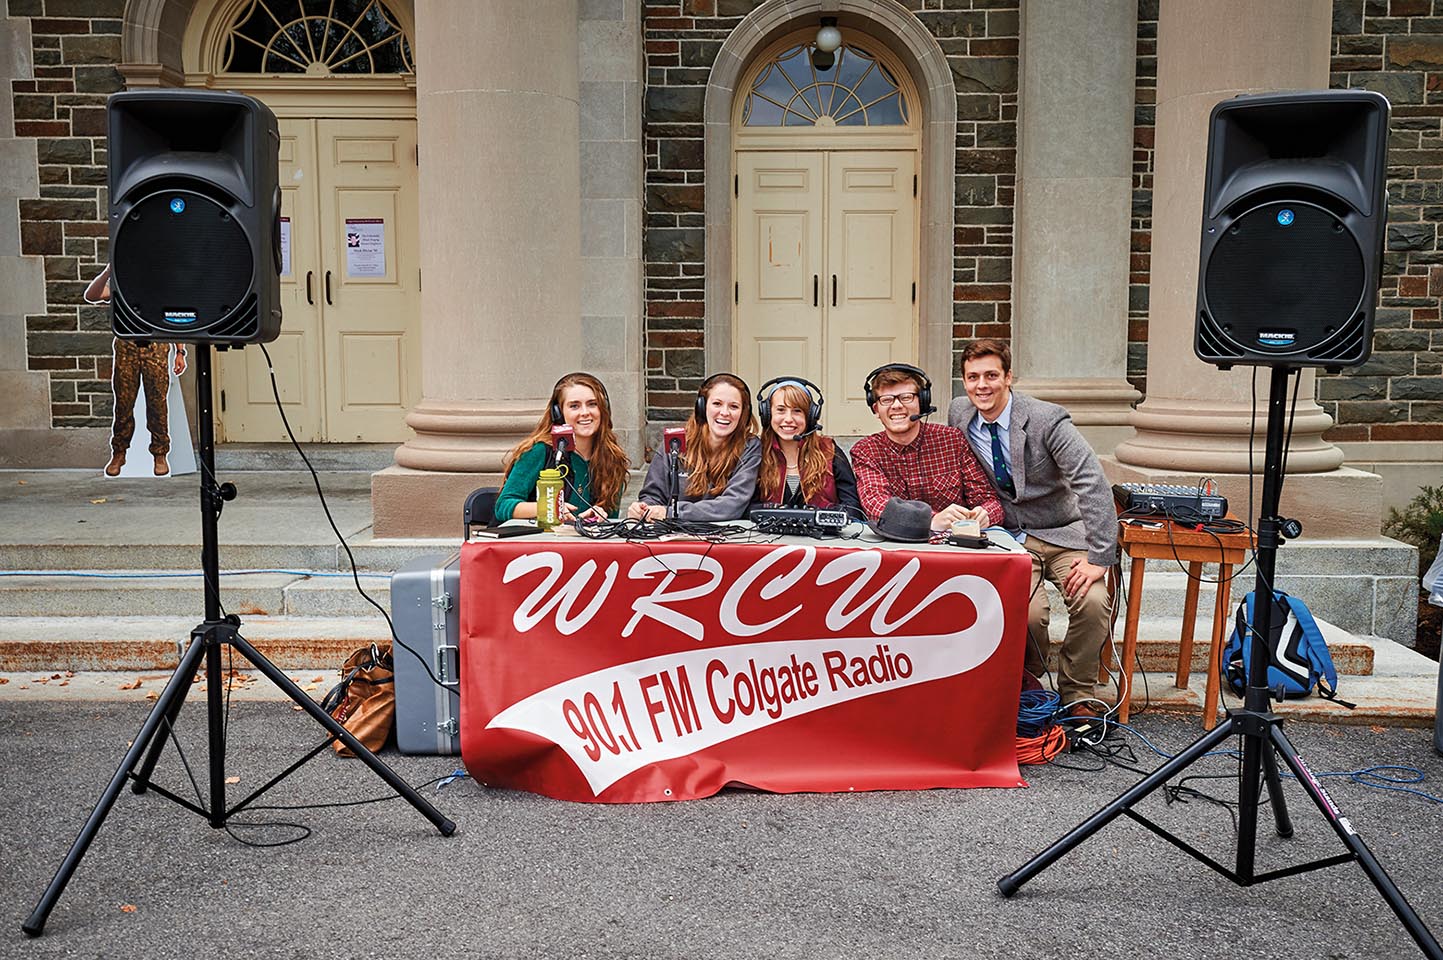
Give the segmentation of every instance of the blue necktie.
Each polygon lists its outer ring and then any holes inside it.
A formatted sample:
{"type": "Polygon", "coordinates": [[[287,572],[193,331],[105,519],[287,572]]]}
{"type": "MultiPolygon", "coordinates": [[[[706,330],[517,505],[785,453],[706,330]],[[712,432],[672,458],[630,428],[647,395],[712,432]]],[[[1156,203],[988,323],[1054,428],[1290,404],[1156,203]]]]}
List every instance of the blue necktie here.
{"type": "Polygon", "coordinates": [[[999,488],[1010,496],[1016,497],[1015,486],[1004,456],[999,430],[999,425],[994,422],[985,422],[984,425],[991,435],[991,447],[993,471],[999,488]]]}

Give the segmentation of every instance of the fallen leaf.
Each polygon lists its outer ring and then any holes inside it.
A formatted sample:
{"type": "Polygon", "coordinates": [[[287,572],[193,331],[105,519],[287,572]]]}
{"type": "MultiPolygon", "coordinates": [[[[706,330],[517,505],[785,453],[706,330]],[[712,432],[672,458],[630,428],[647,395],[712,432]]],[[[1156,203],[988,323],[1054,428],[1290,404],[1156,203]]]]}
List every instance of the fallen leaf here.
{"type": "Polygon", "coordinates": [[[93,504],[102,504],[106,502],[106,498],[97,498],[90,501],[93,504]]]}
{"type": "Polygon", "coordinates": [[[4,677],[0,677],[0,685],[4,685],[10,682],[9,678],[4,677]]]}
{"type": "Polygon", "coordinates": [[[302,686],[302,690],[306,692],[310,692],[319,689],[319,684],[310,684],[303,687],[302,686]]]}
{"type": "Polygon", "coordinates": [[[238,784],[241,778],[238,776],[231,776],[226,778],[225,779],[225,784],[238,784]]]}
{"type": "Polygon", "coordinates": [[[323,676],[315,676],[312,681],[314,683],[320,683],[324,680],[323,676]]]}
{"type": "Polygon", "coordinates": [[[65,680],[58,684],[58,686],[62,687],[70,685],[68,680],[65,680]]]}
{"type": "Polygon", "coordinates": [[[127,903],[121,905],[120,910],[126,913],[136,913],[137,907],[133,904],[127,903]]]}
{"type": "Polygon", "coordinates": [[[56,673],[51,675],[50,679],[61,679],[63,675],[56,673]]]}
{"type": "Polygon", "coordinates": [[[138,678],[128,683],[123,683],[119,685],[118,689],[125,690],[131,690],[140,688],[142,684],[141,680],[138,678]]]}
{"type": "Polygon", "coordinates": [[[160,695],[158,691],[151,690],[146,693],[145,698],[148,700],[153,702],[158,700],[159,696],[160,695]]]}
{"type": "Polygon", "coordinates": [[[293,705],[292,708],[295,711],[300,712],[304,708],[299,705],[293,705]]]}
{"type": "Polygon", "coordinates": [[[27,485],[27,481],[23,480],[18,480],[17,483],[19,485],[27,485]]]}
{"type": "Polygon", "coordinates": [[[23,684],[17,688],[21,690],[25,690],[29,689],[29,688],[28,684],[23,684]]]}

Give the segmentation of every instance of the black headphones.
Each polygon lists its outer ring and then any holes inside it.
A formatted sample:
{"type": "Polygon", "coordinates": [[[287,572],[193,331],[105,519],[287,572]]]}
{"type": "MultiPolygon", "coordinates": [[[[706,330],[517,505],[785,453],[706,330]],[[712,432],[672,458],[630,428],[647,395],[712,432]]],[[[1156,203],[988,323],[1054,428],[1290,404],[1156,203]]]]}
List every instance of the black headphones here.
{"type": "Polygon", "coordinates": [[[581,375],[588,376],[595,380],[601,389],[601,398],[608,410],[610,406],[609,396],[604,384],[599,379],[590,374],[583,371],[575,371],[564,375],[558,379],[551,392],[551,396],[554,398],[550,405],[550,416],[553,426],[561,426],[565,424],[564,416],[559,399],[556,399],[558,390],[564,381],[571,377],[581,375]]]}
{"type": "Polygon", "coordinates": [[[743,379],[733,374],[726,372],[720,372],[707,377],[698,388],[694,404],[694,414],[699,424],[705,424],[706,418],[707,391],[711,385],[720,378],[730,376],[742,383],[742,392],[744,399],[748,389],[743,379]]]}
{"type": "Polygon", "coordinates": [[[867,376],[864,382],[864,394],[867,405],[875,411],[877,399],[873,386],[874,379],[884,371],[895,370],[908,374],[918,383],[918,395],[920,414],[925,415],[936,411],[932,404],[932,382],[925,372],[916,366],[904,363],[888,363],[873,370],[867,376]]]}
{"type": "Polygon", "coordinates": [[[771,399],[774,393],[783,386],[790,385],[798,386],[809,393],[809,403],[804,431],[797,436],[798,440],[815,432],[821,427],[820,420],[824,399],[821,389],[806,379],[798,377],[784,376],[767,381],[758,392],[759,415],[765,430],[771,423],[771,399]]]}

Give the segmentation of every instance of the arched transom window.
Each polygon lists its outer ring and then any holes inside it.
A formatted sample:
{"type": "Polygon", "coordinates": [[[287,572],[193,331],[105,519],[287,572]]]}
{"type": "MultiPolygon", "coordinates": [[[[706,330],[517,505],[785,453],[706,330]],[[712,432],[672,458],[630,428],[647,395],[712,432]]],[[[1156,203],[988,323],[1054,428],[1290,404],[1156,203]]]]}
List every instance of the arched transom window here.
{"type": "Polygon", "coordinates": [[[785,49],[755,75],[743,107],[742,125],[748,127],[807,126],[904,126],[910,123],[911,114],[906,94],[890,69],[876,56],[854,43],[844,43],[827,69],[818,69],[813,59],[814,43],[806,43],[785,49]]]}
{"type": "Polygon", "coordinates": [[[379,0],[250,0],[243,4],[226,35],[221,70],[230,73],[300,73],[316,75],[402,74],[415,72],[411,46],[393,13],[379,0]]]}

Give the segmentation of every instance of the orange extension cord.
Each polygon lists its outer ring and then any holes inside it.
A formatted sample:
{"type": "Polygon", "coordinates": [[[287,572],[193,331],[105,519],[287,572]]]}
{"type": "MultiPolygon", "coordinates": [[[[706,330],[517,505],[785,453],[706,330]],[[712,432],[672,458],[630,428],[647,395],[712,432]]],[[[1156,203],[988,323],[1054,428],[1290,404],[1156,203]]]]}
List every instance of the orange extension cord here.
{"type": "Polygon", "coordinates": [[[1049,762],[1066,748],[1067,738],[1061,726],[1052,725],[1047,728],[1046,732],[1034,737],[1016,737],[1017,762],[1022,765],[1041,765],[1049,762]]]}

